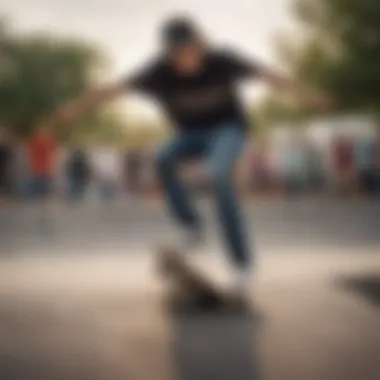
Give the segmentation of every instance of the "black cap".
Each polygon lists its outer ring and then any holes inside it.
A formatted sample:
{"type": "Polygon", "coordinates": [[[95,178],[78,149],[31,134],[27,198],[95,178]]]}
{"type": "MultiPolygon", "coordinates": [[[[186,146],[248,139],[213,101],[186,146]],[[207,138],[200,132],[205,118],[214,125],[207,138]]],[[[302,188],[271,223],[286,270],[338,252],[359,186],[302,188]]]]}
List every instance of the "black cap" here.
{"type": "Polygon", "coordinates": [[[171,19],[164,23],[162,30],[162,38],[165,49],[170,51],[178,48],[189,42],[193,41],[199,38],[199,33],[198,29],[192,20],[188,18],[184,17],[177,17],[171,19]]]}

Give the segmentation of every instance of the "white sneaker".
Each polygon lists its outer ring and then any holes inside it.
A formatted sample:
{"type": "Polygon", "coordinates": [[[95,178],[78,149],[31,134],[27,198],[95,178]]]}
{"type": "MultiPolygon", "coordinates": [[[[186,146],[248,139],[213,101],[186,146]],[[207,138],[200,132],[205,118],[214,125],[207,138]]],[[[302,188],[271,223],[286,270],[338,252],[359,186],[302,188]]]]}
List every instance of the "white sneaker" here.
{"type": "Polygon", "coordinates": [[[169,243],[162,242],[158,244],[159,248],[165,251],[169,250],[173,254],[180,256],[188,256],[188,253],[196,249],[200,248],[203,242],[203,236],[200,230],[190,229],[182,229],[177,229],[177,234],[171,239],[169,239],[169,243]]]}
{"type": "Polygon", "coordinates": [[[177,234],[172,241],[168,244],[159,244],[159,250],[163,255],[159,256],[165,260],[160,259],[160,265],[159,270],[164,273],[167,271],[166,264],[161,264],[167,262],[168,256],[171,260],[176,258],[184,261],[188,262],[189,253],[196,248],[199,249],[199,247],[203,241],[201,232],[198,230],[182,229],[177,232],[177,234]]]}

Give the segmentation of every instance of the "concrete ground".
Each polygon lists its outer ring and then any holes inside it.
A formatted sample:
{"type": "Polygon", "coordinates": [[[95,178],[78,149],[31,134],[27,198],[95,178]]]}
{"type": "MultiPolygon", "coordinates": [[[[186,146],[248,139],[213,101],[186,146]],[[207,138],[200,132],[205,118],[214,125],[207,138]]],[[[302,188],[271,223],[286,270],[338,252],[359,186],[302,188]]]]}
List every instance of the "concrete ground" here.
{"type": "MultiPolygon", "coordinates": [[[[254,232],[257,250],[256,273],[252,283],[252,296],[262,317],[257,321],[246,316],[217,313],[173,314],[164,306],[165,285],[156,272],[150,244],[158,239],[165,240],[174,233],[158,205],[132,202],[117,203],[106,209],[94,204],[72,209],[60,206],[48,225],[36,223],[40,216],[32,206],[3,209],[0,214],[0,379],[21,380],[125,380],[178,380],[228,379],[239,380],[258,379],[327,380],[378,380],[380,376],[380,316],[378,286],[380,279],[380,204],[366,201],[346,201],[319,200],[296,203],[279,202],[244,204],[251,236],[254,232]]],[[[194,259],[215,280],[225,284],[228,279],[228,267],[217,243],[217,233],[208,205],[202,203],[210,236],[205,252],[194,259]]]]}

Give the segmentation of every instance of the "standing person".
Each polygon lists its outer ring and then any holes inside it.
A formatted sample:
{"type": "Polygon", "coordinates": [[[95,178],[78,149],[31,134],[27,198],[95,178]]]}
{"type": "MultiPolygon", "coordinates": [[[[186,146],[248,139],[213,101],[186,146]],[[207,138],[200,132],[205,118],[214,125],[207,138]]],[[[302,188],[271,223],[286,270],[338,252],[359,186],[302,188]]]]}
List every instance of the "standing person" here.
{"type": "Polygon", "coordinates": [[[366,136],[360,138],[356,141],[355,152],[355,158],[356,172],[360,186],[361,190],[367,195],[373,195],[374,191],[374,177],[373,164],[375,153],[375,138],[366,136]]]}
{"type": "Polygon", "coordinates": [[[143,159],[141,150],[137,148],[133,148],[125,152],[124,161],[124,170],[127,192],[132,195],[137,195],[141,189],[141,180],[143,167],[143,159]]]}
{"type": "Polygon", "coordinates": [[[285,186],[287,193],[290,197],[297,197],[304,193],[306,189],[306,175],[307,171],[306,162],[305,149],[303,141],[296,136],[290,143],[285,152],[284,159],[284,167],[283,167],[285,178],[285,186]]]}
{"type": "Polygon", "coordinates": [[[253,172],[251,176],[251,184],[253,185],[254,189],[261,193],[265,192],[269,189],[270,185],[270,178],[268,158],[268,153],[267,146],[264,141],[260,146],[255,146],[253,150],[252,159],[252,166],[253,172]]]}
{"type": "Polygon", "coordinates": [[[308,188],[313,192],[320,192],[323,187],[324,187],[325,183],[322,160],[321,158],[322,154],[314,144],[308,143],[307,146],[306,159],[308,170],[307,169],[308,175],[308,188]]]}
{"type": "Polygon", "coordinates": [[[41,127],[34,132],[27,144],[27,152],[31,179],[30,188],[32,197],[37,199],[42,198],[46,199],[53,189],[53,182],[56,159],[56,144],[51,132],[47,129],[41,127]]]}
{"type": "Polygon", "coordinates": [[[29,175],[29,166],[28,161],[27,150],[24,141],[20,140],[16,140],[14,148],[13,173],[13,177],[15,192],[19,200],[24,200],[28,197],[29,175]]]}
{"type": "Polygon", "coordinates": [[[376,134],[375,140],[375,144],[372,164],[374,179],[374,184],[375,196],[379,198],[380,198],[380,130],[378,130],[376,134]]]}
{"type": "Polygon", "coordinates": [[[67,174],[69,189],[69,194],[70,200],[75,202],[82,201],[85,195],[87,186],[90,178],[90,167],[86,153],[83,148],[78,146],[72,149],[69,154],[69,158],[67,164],[67,174]]]}
{"type": "Polygon", "coordinates": [[[343,195],[348,195],[350,191],[353,184],[353,175],[355,163],[354,160],[354,147],[353,143],[351,139],[343,136],[338,136],[333,142],[333,165],[334,173],[336,177],[338,188],[338,194],[343,195]]]}
{"type": "Polygon", "coordinates": [[[10,196],[12,189],[12,159],[13,157],[11,143],[9,137],[5,131],[0,131],[0,201],[4,200],[10,196]]]}
{"type": "Polygon", "coordinates": [[[156,169],[165,194],[167,206],[181,228],[180,239],[181,249],[193,248],[195,244],[201,241],[203,230],[200,217],[190,200],[186,189],[177,176],[178,165],[188,158],[200,158],[205,161],[213,186],[219,220],[234,270],[234,287],[240,294],[245,295],[249,281],[252,255],[252,249],[248,243],[244,224],[232,181],[235,164],[243,149],[247,136],[248,120],[238,96],[237,86],[242,80],[261,79],[278,88],[293,92],[309,105],[325,108],[329,103],[326,98],[306,91],[275,72],[256,62],[245,58],[233,51],[214,46],[203,34],[194,22],[186,18],[179,17],[170,20],[163,25],[161,37],[162,41],[162,49],[158,56],[151,60],[138,72],[117,83],[92,92],[60,109],[55,117],[62,122],[67,122],[91,107],[112,99],[127,91],[139,91],[149,94],[160,103],[175,126],[175,132],[159,149],[156,156],[156,169]]]}
{"type": "Polygon", "coordinates": [[[114,199],[117,191],[118,183],[120,182],[122,175],[120,158],[117,151],[111,146],[105,144],[97,148],[93,155],[91,165],[93,170],[95,183],[98,189],[102,201],[107,202],[114,199]]]}
{"type": "Polygon", "coordinates": [[[45,230],[50,228],[52,224],[51,205],[51,198],[53,190],[55,170],[56,168],[57,148],[55,140],[50,130],[44,127],[38,127],[31,136],[27,144],[26,154],[29,166],[29,173],[30,177],[29,186],[30,195],[37,203],[37,210],[39,214],[39,218],[40,226],[45,230]]]}

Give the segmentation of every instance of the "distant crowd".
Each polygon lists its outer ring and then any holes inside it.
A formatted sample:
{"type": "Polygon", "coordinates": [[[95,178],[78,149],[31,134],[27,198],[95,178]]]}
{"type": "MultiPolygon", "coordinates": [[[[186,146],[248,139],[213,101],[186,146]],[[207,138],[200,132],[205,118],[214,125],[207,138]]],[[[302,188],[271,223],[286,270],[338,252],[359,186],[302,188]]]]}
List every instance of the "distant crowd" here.
{"type": "Polygon", "coordinates": [[[295,138],[280,146],[252,146],[248,165],[249,171],[248,176],[251,180],[252,188],[261,191],[270,189],[279,190],[291,196],[301,194],[306,192],[335,194],[344,196],[361,194],[380,197],[380,136],[356,137],[356,138],[339,135],[322,145],[317,144],[310,140],[295,138]]]}
{"type": "MultiPolygon", "coordinates": [[[[60,146],[48,130],[36,130],[30,138],[22,142],[16,142],[4,135],[0,136],[0,194],[1,198],[35,199],[53,194],[75,202],[80,201],[92,194],[103,200],[108,200],[124,194],[137,195],[156,192],[158,188],[154,176],[154,150],[137,147],[122,149],[105,144],[88,147],[78,145],[60,146]]],[[[278,193],[294,196],[306,193],[328,193],[345,195],[356,194],[363,194],[380,198],[380,137],[351,138],[338,136],[322,148],[309,141],[296,139],[282,146],[274,146],[269,143],[249,144],[244,158],[238,167],[237,174],[239,186],[245,192],[252,194],[269,194],[278,193]]],[[[204,175],[199,175],[196,164],[185,171],[196,188],[207,192],[208,184],[204,175]]]]}
{"type": "Polygon", "coordinates": [[[21,141],[15,141],[4,135],[0,139],[0,196],[7,198],[16,198],[22,200],[31,200],[44,198],[48,195],[54,195],[74,201],[80,201],[88,195],[89,191],[96,192],[100,199],[111,199],[123,192],[134,193],[139,191],[137,185],[141,183],[142,163],[142,155],[140,149],[130,149],[123,151],[108,144],[98,144],[94,147],[89,148],[80,144],[69,144],[68,146],[59,144],[49,130],[39,129],[28,139],[21,141]]]}

